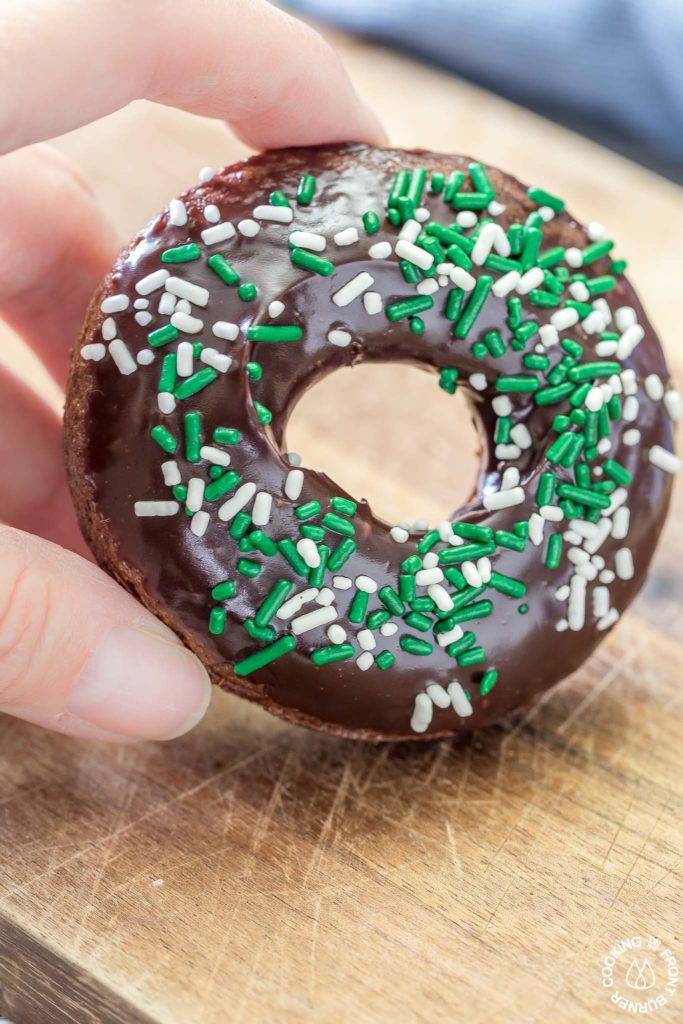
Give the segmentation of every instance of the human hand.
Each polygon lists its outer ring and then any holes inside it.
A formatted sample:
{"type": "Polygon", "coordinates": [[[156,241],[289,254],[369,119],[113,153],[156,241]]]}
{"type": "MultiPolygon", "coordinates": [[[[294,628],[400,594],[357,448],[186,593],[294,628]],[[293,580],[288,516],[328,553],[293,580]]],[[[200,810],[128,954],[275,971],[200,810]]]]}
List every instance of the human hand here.
{"type": "MultiPolygon", "coordinates": [[[[75,169],[54,150],[39,143],[143,98],[227,121],[240,138],[256,148],[347,140],[381,141],[382,132],[374,116],[356,96],[335,52],[313,30],[260,0],[4,0],[0,13],[0,188],[0,314],[26,341],[60,385],[65,383],[69,352],[90,298],[122,244],[75,169]]],[[[184,733],[201,719],[209,703],[210,685],[206,670],[173,633],[85,558],[63,466],[60,419],[30,390],[0,365],[0,464],[4,470],[0,499],[0,711],[73,735],[119,741],[168,738],[184,733]]]]}

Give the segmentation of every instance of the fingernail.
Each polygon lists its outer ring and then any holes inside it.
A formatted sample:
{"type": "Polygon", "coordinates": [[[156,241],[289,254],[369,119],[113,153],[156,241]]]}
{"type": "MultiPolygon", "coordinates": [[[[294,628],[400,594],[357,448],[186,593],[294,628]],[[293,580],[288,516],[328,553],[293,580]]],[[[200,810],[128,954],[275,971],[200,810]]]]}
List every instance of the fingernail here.
{"type": "Polygon", "coordinates": [[[79,674],[65,711],[98,728],[136,739],[168,739],[184,734],[200,721],[206,711],[210,700],[211,686],[207,672],[196,657],[180,645],[169,630],[167,635],[131,627],[115,627],[105,635],[89,661],[79,674]]]}

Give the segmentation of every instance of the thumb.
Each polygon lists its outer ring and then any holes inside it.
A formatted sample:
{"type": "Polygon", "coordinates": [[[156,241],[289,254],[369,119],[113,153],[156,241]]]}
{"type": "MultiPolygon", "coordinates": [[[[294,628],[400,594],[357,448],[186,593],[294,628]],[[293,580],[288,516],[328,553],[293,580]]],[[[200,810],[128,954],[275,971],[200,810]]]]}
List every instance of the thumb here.
{"type": "Polygon", "coordinates": [[[181,645],[179,639],[101,571],[75,555],[38,538],[0,524],[0,711],[61,732],[88,738],[121,741],[173,738],[189,730],[202,718],[208,706],[211,689],[208,675],[199,661],[181,645]]]}

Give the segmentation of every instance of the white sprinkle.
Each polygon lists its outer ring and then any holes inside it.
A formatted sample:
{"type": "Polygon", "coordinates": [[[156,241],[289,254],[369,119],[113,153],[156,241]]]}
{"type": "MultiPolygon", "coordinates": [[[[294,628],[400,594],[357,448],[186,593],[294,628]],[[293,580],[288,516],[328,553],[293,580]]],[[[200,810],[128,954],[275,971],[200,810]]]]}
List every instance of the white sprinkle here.
{"type": "Polygon", "coordinates": [[[185,299],[192,304],[204,307],[208,304],[209,298],[209,291],[203,287],[177,277],[168,277],[164,284],[167,291],[181,299],[185,299]]]}
{"type": "Polygon", "coordinates": [[[292,451],[293,452],[284,453],[283,457],[286,462],[290,465],[294,467],[299,467],[302,463],[302,459],[301,455],[297,453],[292,451]]]}
{"type": "Polygon", "coordinates": [[[186,501],[186,505],[189,510],[194,513],[200,510],[202,506],[204,497],[205,483],[203,479],[198,477],[192,477],[188,482],[186,501]]]}
{"type": "Polygon", "coordinates": [[[165,286],[170,277],[170,272],[164,269],[160,269],[146,276],[137,282],[135,286],[136,292],[141,295],[145,296],[154,292],[165,286]]]}
{"type": "Polygon", "coordinates": [[[596,579],[598,571],[596,567],[590,562],[585,562],[576,567],[576,573],[588,581],[592,581],[596,579]]]}
{"type": "Polygon", "coordinates": [[[370,651],[375,649],[377,645],[374,635],[370,629],[365,629],[357,632],[357,640],[362,650],[366,651],[370,651]]]}
{"type": "Polygon", "coordinates": [[[101,333],[103,340],[107,342],[112,340],[116,337],[117,331],[115,320],[108,316],[103,322],[101,326],[101,333]]]}
{"type": "Polygon", "coordinates": [[[564,632],[569,628],[569,624],[566,619],[560,619],[556,624],[555,629],[559,632],[564,632]]]}
{"type": "Polygon", "coordinates": [[[651,464],[670,474],[677,474],[681,468],[681,459],[673,453],[666,450],[658,445],[654,445],[649,452],[649,460],[651,464]]]}
{"type": "Polygon", "coordinates": [[[607,325],[602,314],[598,311],[594,310],[582,321],[582,327],[585,333],[590,335],[599,333],[605,330],[607,325]]]}
{"type": "Polygon", "coordinates": [[[507,467],[503,473],[501,481],[501,490],[508,490],[518,486],[520,481],[520,474],[517,467],[507,467]]]}
{"type": "Polygon", "coordinates": [[[625,432],[622,439],[624,444],[628,447],[633,447],[639,445],[641,438],[641,433],[637,428],[633,428],[626,431],[625,432]]]}
{"type": "Polygon", "coordinates": [[[472,228],[478,223],[478,219],[477,214],[473,211],[460,211],[456,217],[456,223],[460,226],[467,229],[472,228]]]}
{"type": "Polygon", "coordinates": [[[231,458],[227,452],[212,446],[205,445],[200,448],[200,456],[201,458],[214,464],[226,467],[230,464],[231,458]]]}
{"type": "Polygon", "coordinates": [[[564,518],[564,513],[562,509],[557,506],[542,506],[539,511],[542,518],[547,521],[554,522],[561,522],[564,518]]]}
{"type": "Polygon", "coordinates": [[[590,293],[584,282],[576,281],[569,286],[569,291],[573,299],[585,303],[589,302],[590,298],[590,293]]]}
{"type": "Polygon", "coordinates": [[[568,585],[564,585],[555,590],[555,595],[556,599],[562,602],[566,602],[569,597],[570,593],[570,588],[568,585]]]}
{"type": "Polygon", "coordinates": [[[178,502],[174,501],[136,501],[134,507],[135,515],[139,517],[164,516],[171,516],[177,514],[180,507],[178,502]]]}
{"type": "Polygon", "coordinates": [[[573,631],[580,631],[583,627],[585,623],[585,606],[587,581],[585,577],[576,573],[572,575],[570,582],[570,594],[568,604],[568,617],[569,628],[573,631]]]}
{"type": "Polygon", "coordinates": [[[185,205],[180,199],[174,198],[169,202],[169,219],[170,223],[176,226],[184,226],[187,222],[187,213],[185,205]]]}
{"type": "Polygon", "coordinates": [[[492,291],[496,297],[505,297],[518,286],[521,276],[518,271],[513,270],[503,275],[493,284],[492,291]]]}
{"type": "Polygon", "coordinates": [[[382,636],[388,637],[394,635],[398,631],[398,627],[396,623],[388,622],[383,624],[380,628],[380,632],[382,636]]]}
{"type": "Polygon", "coordinates": [[[326,247],[327,241],[324,235],[304,230],[293,230],[289,237],[289,242],[294,246],[317,252],[322,252],[326,247]]]}
{"type": "Polygon", "coordinates": [[[524,491],[520,486],[502,491],[495,492],[488,494],[483,497],[483,501],[484,507],[491,511],[495,511],[515,506],[524,502],[524,491]]]}
{"type": "Polygon", "coordinates": [[[513,461],[521,456],[521,449],[517,446],[513,444],[498,444],[495,449],[495,455],[498,461],[513,461]]]}
{"type": "Polygon", "coordinates": [[[317,568],[321,565],[320,555],[317,546],[313,540],[309,538],[303,538],[296,543],[296,548],[299,554],[307,565],[311,568],[317,568]]]}
{"type": "Polygon", "coordinates": [[[300,497],[303,486],[304,478],[303,472],[299,469],[293,469],[288,472],[285,482],[284,489],[285,496],[295,502],[300,497]]]}
{"type": "Polygon", "coordinates": [[[177,304],[177,297],[167,292],[164,292],[161,296],[159,301],[158,310],[159,314],[166,316],[170,316],[175,311],[177,304]]]}
{"type": "Polygon", "coordinates": [[[179,377],[190,377],[193,372],[194,349],[192,343],[187,341],[183,341],[178,344],[177,349],[177,372],[179,377]]]}
{"type": "Polygon", "coordinates": [[[535,546],[540,546],[543,541],[545,525],[545,521],[543,517],[536,513],[532,513],[529,520],[529,538],[535,546]]]}
{"type": "Polygon", "coordinates": [[[506,207],[502,204],[496,200],[492,200],[489,204],[487,209],[489,214],[493,217],[502,215],[505,211],[506,207]]]}
{"type": "Polygon", "coordinates": [[[446,708],[451,706],[451,700],[447,692],[442,685],[435,683],[431,683],[426,688],[426,692],[435,706],[442,708],[446,708]]]}
{"type": "Polygon", "coordinates": [[[252,519],[253,525],[259,527],[269,524],[272,506],[272,495],[264,491],[259,491],[255,496],[252,514],[252,519]]]}
{"type": "Polygon", "coordinates": [[[664,406],[669,417],[673,422],[677,422],[683,415],[683,399],[677,390],[670,389],[665,392],[664,399],[664,406]]]}
{"type": "Polygon", "coordinates": [[[404,528],[396,525],[391,528],[390,533],[393,540],[397,543],[404,543],[408,541],[409,537],[409,532],[404,528]]]}
{"type": "Polygon", "coordinates": [[[523,274],[516,288],[518,294],[525,295],[534,289],[538,288],[543,284],[544,278],[544,273],[541,268],[535,267],[523,274]]]}
{"type": "Polygon", "coordinates": [[[600,296],[592,302],[593,308],[601,313],[605,322],[605,326],[611,324],[612,320],[612,310],[604,297],[600,296]]]}
{"type": "Polygon", "coordinates": [[[375,580],[366,575],[358,575],[355,580],[355,584],[358,590],[371,594],[375,593],[378,589],[378,586],[375,580]]]}
{"type": "Polygon", "coordinates": [[[115,339],[109,344],[108,349],[114,362],[122,375],[129,375],[137,369],[137,364],[126,344],[120,339],[115,339]]]}
{"type": "Polygon", "coordinates": [[[152,320],[152,315],[147,311],[140,311],[135,313],[135,318],[136,322],[141,326],[147,326],[152,320]]]}
{"type": "Polygon", "coordinates": [[[276,223],[289,224],[293,218],[293,212],[291,207],[266,205],[258,205],[253,212],[253,216],[257,219],[276,223]]]}
{"type": "Polygon", "coordinates": [[[414,532],[425,532],[428,528],[429,524],[427,519],[423,518],[419,518],[414,521],[412,527],[414,532]]]}
{"type": "Polygon", "coordinates": [[[644,337],[644,328],[639,324],[634,324],[626,329],[620,338],[617,352],[618,358],[622,361],[628,358],[640,343],[644,337]]]}
{"type": "Polygon", "coordinates": [[[590,556],[587,551],[586,551],[581,548],[575,547],[570,549],[567,555],[568,560],[577,566],[585,563],[590,560],[590,556]]]}
{"type": "Polygon", "coordinates": [[[558,310],[550,316],[550,323],[559,331],[565,330],[575,325],[579,322],[579,314],[577,310],[571,307],[558,310]]]}
{"type": "Polygon", "coordinates": [[[160,412],[166,415],[170,415],[176,408],[176,401],[174,395],[170,392],[160,392],[157,396],[157,402],[160,412]]]}
{"type": "Polygon", "coordinates": [[[332,604],[336,599],[333,591],[328,587],[323,587],[320,591],[315,599],[318,604],[325,606],[332,604]]]}
{"type": "Polygon", "coordinates": [[[230,520],[242,509],[246,506],[253,497],[256,492],[256,485],[251,482],[247,482],[239,487],[233,496],[224,503],[218,510],[218,517],[221,521],[226,522],[230,520]]]}
{"type": "Polygon", "coordinates": [[[428,209],[424,207],[418,207],[415,213],[415,218],[421,223],[426,222],[430,217],[430,213],[428,209]]]}
{"type": "Polygon", "coordinates": [[[356,664],[360,671],[366,671],[370,669],[374,663],[374,657],[370,652],[366,651],[361,654],[356,660],[356,664]]]}
{"type": "Polygon", "coordinates": [[[415,732],[420,733],[424,733],[431,723],[433,712],[433,706],[432,702],[426,693],[418,693],[415,698],[413,713],[410,722],[410,728],[415,732]]]}
{"type": "Polygon", "coordinates": [[[629,580],[633,578],[634,574],[634,566],[632,553],[629,548],[621,548],[615,554],[614,563],[616,574],[621,580],[629,580]]]}
{"type": "Polygon", "coordinates": [[[612,570],[604,569],[600,574],[599,578],[601,583],[609,585],[613,582],[616,577],[614,572],[612,570]]]}
{"type": "Polygon", "coordinates": [[[104,344],[100,343],[94,343],[83,346],[79,352],[83,359],[91,361],[100,361],[106,354],[106,348],[104,344]]]}
{"type": "Polygon", "coordinates": [[[638,383],[634,369],[626,369],[620,374],[624,394],[630,396],[636,395],[638,391],[638,383]]]}
{"type": "Polygon", "coordinates": [[[213,169],[208,166],[204,166],[199,170],[198,175],[198,181],[201,183],[205,183],[209,181],[213,176],[213,169]]]}
{"type": "Polygon", "coordinates": [[[222,373],[227,372],[232,364],[232,358],[219,352],[215,349],[211,347],[204,347],[200,354],[200,361],[222,373]]]}
{"type": "Polygon", "coordinates": [[[334,623],[327,628],[327,636],[331,643],[338,645],[344,643],[347,636],[346,631],[338,624],[334,623]]]}
{"type": "Polygon", "coordinates": [[[388,259],[391,255],[392,249],[390,243],[385,241],[374,243],[369,249],[369,256],[373,259],[388,259]]]}
{"type": "Polygon", "coordinates": [[[220,222],[220,212],[218,208],[215,204],[208,204],[204,209],[203,213],[206,221],[213,224],[220,222]]]}
{"type": "MultiPolygon", "coordinates": [[[[129,297],[120,293],[119,295],[110,296],[104,299],[101,304],[100,309],[104,314],[116,313],[124,311],[129,307],[129,297]]],[[[167,270],[159,273],[168,274],[167,270]]]]}
{"type": "Polygon", "coordinates": [[[572,519],[569,524],[571,530],[579,535],[580,540],[576,543],[581,543],[581,539],[593,539],[598,535],[599,531],[597,525],[581,519],[572,519]]]}
{"type": "Polygon", "coordinates": [[[237,324],[224,321],[218,321],[213,324],[212,332],[215,336],[225,340],[235,341],[239,334],[239,328],[237,324]]]}
{"type": "Polygon", "coordinates": [[[418,586],[427,586],[439,583],[445,578],[443,572],[440,568],[436,567],[435,568],[423,569],[418,570],[415,575],[415,581],[418,586]]]}
{"type": "Polygon", "coordinates": [[[574,247],[570,247],[565,250],[564,259],[568,266],[575,268],[582,266],[583,262],[583,255],[580,249],[574,247]]]}
{"type": "Polygon", "coordinates": [[[445,632],[437,634],[437,639],[439,647],[445,647],[463,638],[464,632],[461,626],[455,625],[453,628],[445,632]]]}
{"type": "Polygon", "coordinates": [[[260,232],[260,226],[256,221],[250,218],[246,218],[239,221],[237,226],[238,230],[244,237],[251,238],[255,237],[260,232]]]}
{"type": "Polygon", "coordinates": [[[214,245],[228,240],[234,237],[236,234],[235,228],[231,222],[227,221],[212,226],[201,231],[201,237],[203,242],[207,245],[214,245]]]}
{"type": "Polygon", "coordinates": [[[489,557],[482,557],[477,560],[476,567],[481,578],[482,584],[488,585],[490,582],[492,574],[492,566],[489,557]]]}
{"type": "Polygon", "coordinates": [[[330,343],[339,347],[347,347],[353,338],[349,332],[341,329],[333,329],[328,332],[327,339],[330,343]]]}
{"type": "Polygon", "coordinates": [[[420,223],[414,219],[408,219],[402,226],[398,235],[398,239],[406,241],[410,243],[414,243],[420,235],[421,229],[420,223]]]}
{"type": "Polygon", "coordinates": [[[461,717],[469,717],[473,712],[472,706],[463,688],[459,682],[455,681],[449,684],[447,692],[450,698],[454,711],[461,717]]]}
{"type": "Polygon", "coordinates": [[[555,211],[551,207],[545,206],[539,207],[537,212],[541,217],[544,223],[548,223],[555,218],[555,211]]]}
{"type": "Polygon", "coordinates": [[[363,302],[365,310],[368,315],[374,315],[380,313],[383,307],[382,300],[380,293],[373,291],[367,291],[363,297],[363,302]]]}
{"type": "Polygon", "coordinates": [[[462,573],[469,585],[476,588],[481,586],[483,581],[475,563],[471,561],[465,561],[461,566],[462,573]]]}
{"type": "Polygon", "coordinates": [[[332,581],[333,585],[336,589],[342,590],[346,590],[351,589],[352,585],[353,585],[351,579],[345,576],[341,575],[334,576],[332,581]]]}
{"type": "Polygon", "coordinates": [[[630,508],[623,506],[614,512],[612,530],[612,537],[619,540],[625,539],[628,534],[630,525],[630,508]]]}
{"type": "Polygon", "coordinates": [[[508,396],[504,395],[501,395],[494,398],[492,404],[493,409],[497,416],[501,417],[505,417],[510,415],[512,411],[512,403],[508,396]]]}
{"type": "Polygon", "coordinates": [[[547,348],[551,347],[559,343],[559,336],[557,328],[551,324],[547,324],[539,327],[539,334],[542,344],[547,348]]]}
{"type": "Polygon", "coordinates": [[[204,324],[202,320],[191,316],[186,313],[180,312],[175,312],[171,317],[171,324],[179,330],[187,334],[197,334],[202,331],[204,324]]]}
{"type": "Polygon", "coordinates": [[[165,485],[171,487],[175,486],[181,483],[181,476],[176,460],[170,460],[161,464],[162,475],[165,485]]]}
{"type": "Polygon", "coordinates": [[[606,232],[605,227],[600,222],[594,221],[588,224],[586,229],[588,236],[591,241],[598,241],[604,239],[606,232]]]}
{"type": "Polygon", "coordinates": [[[430,551],[425,554],[422,561],[422,565],[424,569],[431,569],[435,568],[438,564],[439,560],[437,552],[430,551]]]}
{"type": "Polygon", "coordinates": [[[634,308],[627,306],[621,306],[615,312],[614,317],[616,326],[620,333],[624,332],[630,327],[637,324],[637,315],[634,308]]]}
{"type": "Polygon", "coordinates": [[[532,446],[533,442],[530,434],[525,424],[523,423],[518,423],[510,430],[510,435],[514,443],[518,445],[522,450],[526,450],[532,446]]]}
{"type": "Polygon", "coordinates": [[[374,284],[374,280],[370,274],[366,272],[361,272],[344,285],[337,292],[333,294],[332,299],[337,306],[343,307],[349,304],[374,284]]]}
{"type": "Polygon", "coordinates": [[[487,386],[486,376],[482,373],[472,373],[469,378],[469,385],[475,390],[480,392],[485,390],[487,386]]]}
{"type": "Polygon", "coordinates": [[[323,606],[306,613],[303,615],[293,619],[291,623],[291,630],[294,635],[299,635],[312,630],[326,625],[336,619],[337,615],[337,610],[331,606],[323,606]]]}
{"type": "Polygon", "coordinates": [[[268,314],[271,319],[275,319],[281,315],[285,308],[285,306],[283,302],[279,300],[273,300],[268,307],[268,314]]]}
{"type": "Polygon", "coordinates": [[[650,374],[645,379],[644,384],[647,395],[654,401],[661,401],[664,396],[664,387],[660,377],[656,374],[650,374]]]}
{"type": "Polygon", "coordinates": [[[601,619],[608,613],[610,606],[610,593],[608,588],[604,586],[598,586],[593,591],[593,614],[595,618],[601,619]]]}
{"type": "Polygon", "coordinates": [[[354,227],[349,227],[338,232],[333,236],[335,244],[339,246],[346,246],[354,244],[358,241],[359,237],[358,230],[354,227]]]}
{"type": "Polygon", "coordinates": [[[398,240],[394,248],[395,253],[400,259],[404,259],[423,270],[428,270],[434,265],[434,259],[433,255],[404,238],[398,240]]]}
{"type": "Polygon", "coordinates": [[[629,395],[625,400],[622,411],[622,418],[627,422],[633,422],[638,418],[639,412],[639,400],[633,395],[629,395]]]}
{"type": "Polygon", "coordinates": [[[437,524],[437,528],[440,540],[445,543],[449,542],[450,538],[453,534],[453,525],[447,520],[443,520],[437,524]]]}
{"type": "Polygon", "coordinates": [[[295,595],[288,600],[280,607],[276,613],[277,617],[283,620],[287,620],[297,613],[303,605],[315,599],[318,593],[318,588],[307,588],[307,589],[295,595]]]}
{"type": "Polygon", "coordinates": [[[478,266],[482,266],[489,256],[496,240],[499,229],[499,225],[492,223],[488,223],[483,226],[478,236],[471,253],[471,258],[473,263],[478,266]]]}
{"type": "Polygon", "coordinates": [[[433,294],[439,290],[439,284],[433,277],[419,282],[416,286],[416,292],[421,295],[428,295],[433,294]]]}
{"type": "Polygon", "coordinates": [[[476,284],[476,279],[467,271],[463,268],[455,266],[451,272],[450,276],[452,283],[466,292],[472,291],[476,284]]]}
{"type": "Polygon", "coordinates": [[[607,358],[611,357],[617,353],[618,346],[618,342],[614,341],[602,341],[597,343],[596,348],[596,354],[601,358],[607,358]]]}
{"type": "Polygon", "coordinates": [[[447,590],[440,584],[433,584],[428,587],[428,595],[435,603],[440,610],[448,612],[452,610],[453,606],[453,600],[447,590]]]}

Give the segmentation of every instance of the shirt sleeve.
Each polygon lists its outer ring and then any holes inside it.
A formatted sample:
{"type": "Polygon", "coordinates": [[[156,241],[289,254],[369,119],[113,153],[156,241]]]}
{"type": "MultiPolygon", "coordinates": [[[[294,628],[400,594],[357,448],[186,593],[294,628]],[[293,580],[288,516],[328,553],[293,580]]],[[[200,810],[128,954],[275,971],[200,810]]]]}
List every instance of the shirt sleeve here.
{"type": "Polygon", "coordinates": [[[683,3],[679,0],[573,0],[563,3],[538,0],[323,0],[290,0],[291,7],[360,33],[395,43],[490,86],[510,98],[537,105],[550,106],[618,129],[632,141],[641,139],[667,157],[683,159],[683,3]]]}

